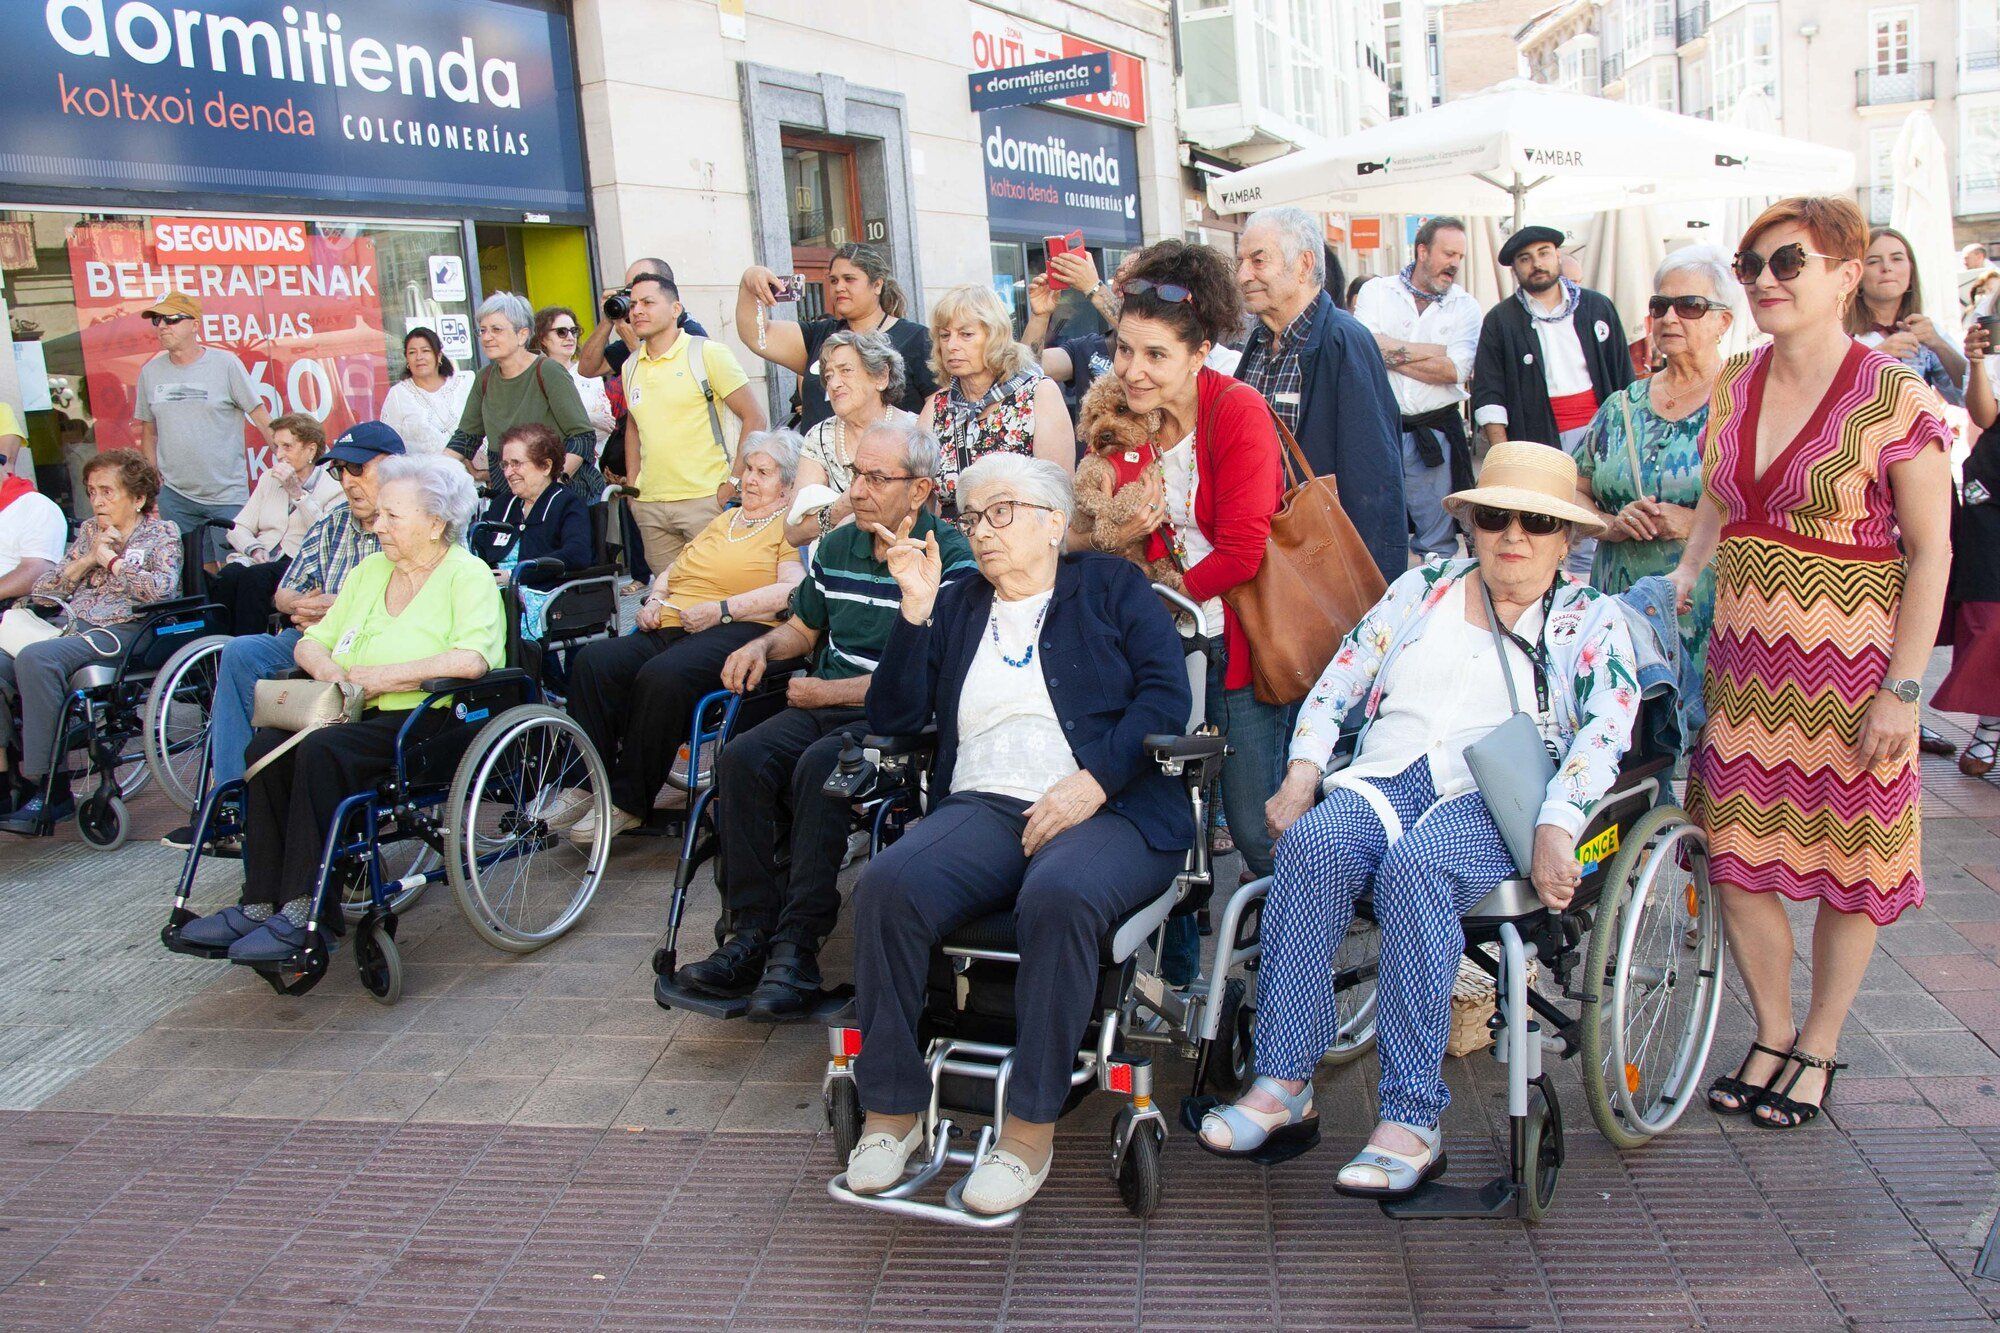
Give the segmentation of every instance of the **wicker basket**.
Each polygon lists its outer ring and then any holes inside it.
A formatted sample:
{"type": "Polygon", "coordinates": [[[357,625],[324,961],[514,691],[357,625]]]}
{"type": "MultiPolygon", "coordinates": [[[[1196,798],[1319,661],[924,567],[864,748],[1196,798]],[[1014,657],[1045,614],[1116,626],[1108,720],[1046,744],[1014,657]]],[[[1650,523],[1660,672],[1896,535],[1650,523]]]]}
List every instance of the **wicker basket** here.
{"type": "MultiPolygon", "coordinates": [[[[1446,1046],[1447,1056],[1464,1056],[1486,1049],[1495,1043],[1488,1021],[1496,1013],[1496,996],[1493,978],[1469,959],[1461,959],[1453,987],[1450,1005],[1450,1022],[1446,1046]]],[[[1527,969],[1527,983],[1532,989],[1538,978],[1538,964],[1531,959],[1527,969]]],[[[1490,956],[1495,953],[1493,946],[1485,946],[1490,956]]]]}

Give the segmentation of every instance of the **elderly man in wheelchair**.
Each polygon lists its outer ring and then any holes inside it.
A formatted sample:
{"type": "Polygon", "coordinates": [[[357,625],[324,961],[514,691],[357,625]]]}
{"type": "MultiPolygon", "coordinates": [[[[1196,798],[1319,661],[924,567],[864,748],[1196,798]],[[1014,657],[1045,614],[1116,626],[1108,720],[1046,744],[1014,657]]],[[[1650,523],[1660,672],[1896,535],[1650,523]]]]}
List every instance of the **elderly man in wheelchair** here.
{"type": "Polygon", "coordinates": [[[1240,1100],[1203,1116],[1199,1140],[1211,1152],[1275,1163],[1318,1142],[1311,1076],[1335,1039],[1339,1017],[1333,961],[1354,920],[1357,899],[1370,890],[1381,943],[1376,998],[1381,1066],[1379,1125],[1335,1180],[1342,1193],[1380,1199],[1408,1197],[1446,1168],[1439,1120],[1450,1098],[1441,1072],[1454,982],[1466,940],[1460,919],[1525,865],[1541,903],[1555,913],[1569,905],[1582,879],[1576,841],[1614,781],[1632,734],[1641,695],[1628,620],[1612,599],[1560,577],[1572,533],[1597,531],[1597,517],[1574,501],[1574,463],[1541,444],[1496,445],[1478,487],[1445,501],[1472,533],[1473,559],[1431,562],[1400,577],[1342,644],[1301,710],[1284,785],[1268,805],[1269,824],[1280,837],[1261,927],[1254,1084],[1240,1100]],[[1341,720],[1364,700],[1366,718],[1352,765],[1325,780],[1341,720]]]}
{"type": "Polygon", "coordinates": [[[856,1011],[861,1039],[856,1079],[866,1119],[843,1180],[857,1196],[881,1195],[902,1183],[908,1161],[927,1137],[926,1108],[936,1110],[935,1061],[927,1059],[920,1034],[933,951],[956,930],[993,915],[1010,918],[1019,959],[1013,990],[1019,1035],[996,1093],[998,1133],[954,1195],[967,1211],[991,1217],[1016,1211],[1037,1192],[1051,1169],[1054,1124],[1071,1097],[1079,1048],[1098,1007],[1103,942],[1118,924],[1173,885],[1196,831],[1186,795],[1155,763],[1148,738],[1179,734],[1191,712],[1189,679],[1176,626],[1135,565],[1100,553],[1061,555],[1074,496],[1066,472],[1049,462],[996,453],[964,471],[958,524],[968,533],[983,577],[941,590],[937,537],[882,533],[902,603],[868,698],[869,723],[880,733],[913,733],[937,725],[931,812],[869,864],[855,893],[856,1011]]]}

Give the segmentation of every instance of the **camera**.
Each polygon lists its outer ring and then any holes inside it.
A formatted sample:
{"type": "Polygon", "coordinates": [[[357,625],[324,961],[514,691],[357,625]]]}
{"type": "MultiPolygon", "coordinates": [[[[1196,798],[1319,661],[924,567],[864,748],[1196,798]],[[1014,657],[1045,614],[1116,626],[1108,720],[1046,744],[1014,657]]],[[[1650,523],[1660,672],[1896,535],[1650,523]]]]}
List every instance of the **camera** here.
{"type": "Polygon", "coordinates": [[[632,311],[631,288],[625,287],[616,291],[604,299],[601,309],[606,319],[615,322],[625,321],[632,311]]]}

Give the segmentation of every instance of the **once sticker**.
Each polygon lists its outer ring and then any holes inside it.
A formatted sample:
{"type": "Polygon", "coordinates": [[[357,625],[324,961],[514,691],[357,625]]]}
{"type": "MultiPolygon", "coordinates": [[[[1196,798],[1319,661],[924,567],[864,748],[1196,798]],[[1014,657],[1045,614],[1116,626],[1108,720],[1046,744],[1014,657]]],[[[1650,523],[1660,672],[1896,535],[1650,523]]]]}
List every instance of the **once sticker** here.
{"type": "Polygon", "coordinates": [[[1579,865],[1589,867],[1600,863],[1618,850],[1620,843],[1619,829],[1613,825],[1577,849],[1576,856],[1579,865]]]}

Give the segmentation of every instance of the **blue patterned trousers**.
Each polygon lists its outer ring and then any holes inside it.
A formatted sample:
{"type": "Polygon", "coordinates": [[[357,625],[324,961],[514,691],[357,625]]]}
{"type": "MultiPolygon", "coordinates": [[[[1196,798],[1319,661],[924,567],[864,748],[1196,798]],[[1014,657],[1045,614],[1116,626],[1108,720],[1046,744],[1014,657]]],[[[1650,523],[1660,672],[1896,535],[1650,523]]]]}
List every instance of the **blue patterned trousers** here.
{"type": "Polygon", "coordinates": [[[1449,1028],[1450,995],[1465,942],[1460,918],[1516,868],[1478,792],[1438,801],[1426,758],[1391,778],[1363,779],[1384,800],[1399,836],[1368,796],[1339,787],[1292,826],[1275,847],[1273,878],[1263,913],[1254,1060],[1259,1075],[1309,1081],[1337,1031],[1332,960],[1353,918],[1355,900],[1371,883],[1374,914],[1381,931],[1377,1011],[1381,1119],[1434,1128],[1450,1099],[1440,1069],[1449,1028]]]}

